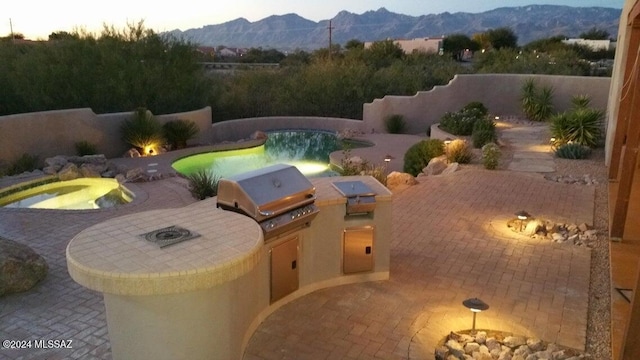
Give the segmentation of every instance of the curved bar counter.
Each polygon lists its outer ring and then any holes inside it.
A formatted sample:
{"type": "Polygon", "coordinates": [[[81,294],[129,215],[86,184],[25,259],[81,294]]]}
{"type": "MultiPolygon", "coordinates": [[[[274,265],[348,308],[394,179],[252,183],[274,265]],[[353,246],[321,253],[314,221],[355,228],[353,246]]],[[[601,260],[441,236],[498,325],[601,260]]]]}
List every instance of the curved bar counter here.
{"type": "Polygon", "coordinates": [[[269,314],[290,301],[321,288],[356,282],[388,279],[391,230],[391,193],[371,177],[357,176],[348,179],[363,181],[376,191],[377,208],[372,215],[345,217],[345,199],[330,185],[336,178],[313,179],[320,211],[309,227],[279,237],[264,243],[261,227],[249,217],[216,208],[215,199],[207,199],[182,208],[147,211],[112,219],[83,230],[67,246],[68,271],[74,280],[85,287],[103,293],[113,359],[241,359],[245,347],[254,331],[269,314]],[[274,247],[296,240],[299,288],[281,298],[271,301],[271,255],[274,247]],[[371,227],[375,240],[372,269],[351,274],[343,273],[343,234],[347,228],[371,227]],[[200,236],[162,248],[145,238],[143,234],[171,226],[178,226],[200,236]]]}

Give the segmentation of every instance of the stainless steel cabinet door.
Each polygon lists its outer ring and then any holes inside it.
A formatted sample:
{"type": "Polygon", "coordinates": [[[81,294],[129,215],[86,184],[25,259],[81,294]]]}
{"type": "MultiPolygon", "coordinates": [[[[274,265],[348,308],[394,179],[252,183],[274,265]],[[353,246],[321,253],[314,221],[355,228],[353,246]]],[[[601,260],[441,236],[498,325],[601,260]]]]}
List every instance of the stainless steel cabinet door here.
{"type": "Polygon", "coordinates": [[[345,229],[343,235],[343,271],[345,274],[369,271],[373,271],[374,256],[373,258],[374,250],[374,226],[364,226],[345,229]]]}
{"type": "Polygon", "coordinates": [[[299,285],[298,242],[299,243],[298,237],[295,237],[280,244],[273,247],[271,251],[271,302],[275,302],[285,296],[298,289],[299,285]]]}

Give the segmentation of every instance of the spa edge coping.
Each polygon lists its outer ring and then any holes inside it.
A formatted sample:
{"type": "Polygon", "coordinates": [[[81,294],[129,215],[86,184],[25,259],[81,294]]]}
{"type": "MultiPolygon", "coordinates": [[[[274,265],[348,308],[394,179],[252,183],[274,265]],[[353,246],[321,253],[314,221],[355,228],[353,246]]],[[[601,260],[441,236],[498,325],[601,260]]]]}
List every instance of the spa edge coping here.
{"type": "MultiPolygon", "coordinates": [[[[263,255],[262,249],[264,245],[262,229],[254,220],[246,216],[216,208],[216,198],[211,198],[180,208],[147,211],[114,218],[92,226],[82,231],[71,240],[66,249],[67,265],[70,276],[78,283],[90,289],[106,293],[121,295],[147,295],[174,294],[207,289],[236,279],[252,270],[258,263],[263,255]],[[170,226],[181,226],[201,236],[162,249],[139,236],[142,234],[170,226]]],[[[392,200],[391,192],[370,176],[352,176],[310,179],[316,188],[316,205],[320,207],[337,204],[346,204],[346,200],[331,184],[337,181],[362,181],[377,193],[376,202],[388,202],[392,200]]]]}

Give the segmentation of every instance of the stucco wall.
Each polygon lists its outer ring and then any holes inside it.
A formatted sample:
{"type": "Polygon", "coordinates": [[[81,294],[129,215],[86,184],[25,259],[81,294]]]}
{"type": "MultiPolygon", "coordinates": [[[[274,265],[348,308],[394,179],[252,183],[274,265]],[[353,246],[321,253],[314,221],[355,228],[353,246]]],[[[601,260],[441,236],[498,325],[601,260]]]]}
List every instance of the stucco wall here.
{"type": "Polygon", "coordinates": [[[363,115],[365,129],[372,129],[377,132],[386,132],[384,124],[385,117],[395,114],[403,114],[408,125],[407,132],[414,134],[424,133],[432,124],[439,122],[444,113],[458,110],[471,101],[479,101],[485,104],[491,113],[503,116],[523,116],[519,100],[523,82],[530,78],[534,78],[539,86],[551,86],[554,90],[554,106],[557,111],[563,111],[570,106],[572,95],[585,94],[591,96],[592,106],[602,109],[606,109],[610,83],[610,78],[565,76],[504,74],[475,74],[473,75],[457,75],[446,86],[438,86],[429,91],[419,92],[413,96],[386,96],[381,99],[376,99],[371,103],[364,104],[363,115]]]}
{"type": "MultiPolygon", "coordinates": [[[[113,113],[96,115],[90,108],[82,108],[10,115],[0,117],[0,160],[11,162],[18,158],[23,154],[37,155],[41,160],[56,155],[76,155],[75,142],[86,141],[96,145],[99,152],[104,154],[108,157],[119,157],[130,147],[122,141],[119,129],[122,121],[132,116],[132,112],[113,113]]],[[[194,121],[200,129],[200,134],[192,143],[208,143],[211,129],[211,107],[183,113],[160,115],[156,116],[161,123],[177,119],[181,119],[194,121]]]]}
{"type": "Polygon", "coordinates": [[[235,141],[241,139],[247,138],[254,132],[258,130],[263,131],[270,130],[293,129],[316,129],[332,131],[339,131],[347,129],[361,130],[364,131],[363,122],[360,120],[337,118],[313,117],[272,117],[265,117],[231,120],[215,123],[212,126],[211,142],[215,143],[225,141],[235,141]]]}

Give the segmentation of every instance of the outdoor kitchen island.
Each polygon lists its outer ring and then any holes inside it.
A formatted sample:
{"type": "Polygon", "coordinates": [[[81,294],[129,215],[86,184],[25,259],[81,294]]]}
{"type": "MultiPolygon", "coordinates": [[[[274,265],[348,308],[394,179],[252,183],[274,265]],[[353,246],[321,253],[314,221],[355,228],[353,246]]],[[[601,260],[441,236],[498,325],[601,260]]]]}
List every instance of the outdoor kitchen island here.
{"type": "Polygon", "coordinates": [[[264,319],[284,304],[318,289],[357,282],[388,279],[391,232],[391,193],[374,179],[367,176],[312,179],[316,192],[315,206],[320,210],[309,225],[265,240],[263,230],[250,216],[216,208],[215,197],[182,208],[147,211],[112,219],[86,229],[73,238],[67,248],[68,271],[74,280],[85,287],[103,293],[113,359],[240,359],[252,334],[264,319]],[[338,182],[351,181],[363,184],[375,194],[375,210],[351,214],[346,213],[348,198],[334,186],[338,182]],[[277,272],[285,268],[287,280],[295,273],[295,286],[287,290],[278,285],[277,272]],[[277,264],[276,255],[280,248],[289,249],[283,266],[277,264]]]}

